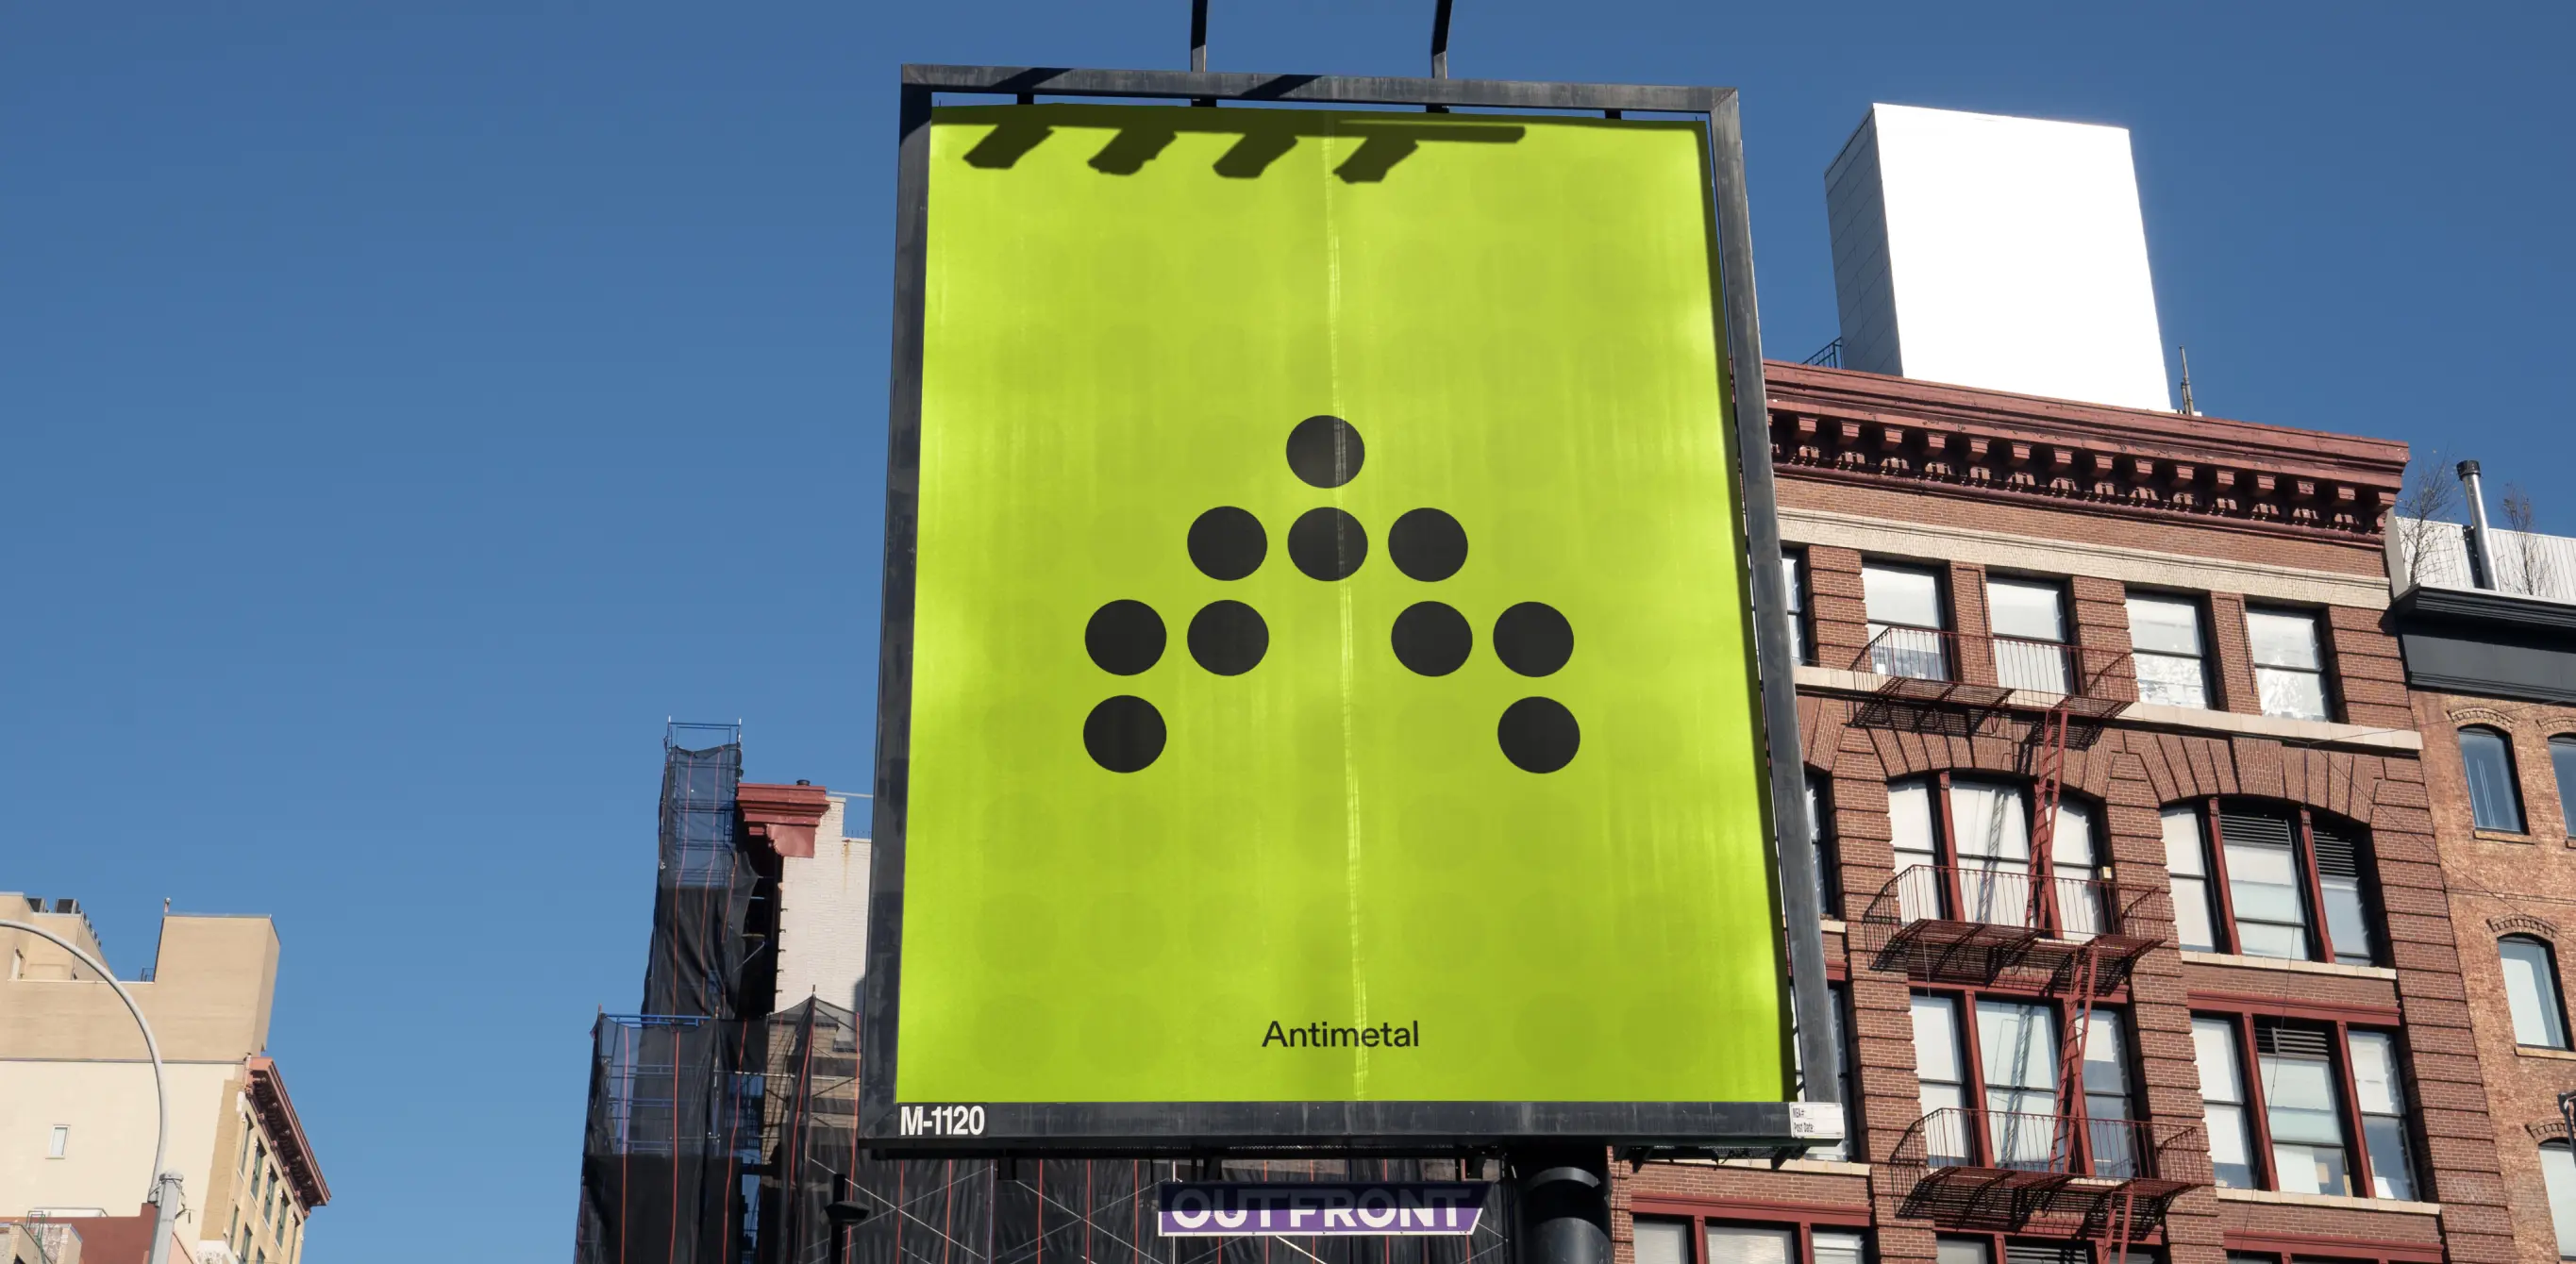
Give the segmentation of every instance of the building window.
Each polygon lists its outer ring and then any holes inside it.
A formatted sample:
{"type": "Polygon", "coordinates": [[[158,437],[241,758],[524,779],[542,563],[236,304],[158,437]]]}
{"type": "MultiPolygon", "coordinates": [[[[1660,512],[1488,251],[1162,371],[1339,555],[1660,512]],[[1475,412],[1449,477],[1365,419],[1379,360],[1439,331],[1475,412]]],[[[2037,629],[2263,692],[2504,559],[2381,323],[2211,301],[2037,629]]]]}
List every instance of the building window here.
{"type": "Polygon", "coordinates": [[[1707,1264],[1788,1264],[1796,1258],[1796,1230],[1788,1227],[1710,1224],[1706,1227],[1707,1264]]]}
{"type": "Polygon", "coordinates": [[[1690,1225],[1688,1221],[1638,1216],[1633,1223],[1633,1254],[1636,1264],[1693,1264],[1689,1240],[1690,1225]]]}
{"type": "Polygon", "coordinates": [[[2525,832],[2516,772],[2508,737],[2496,729],[2480,726],[2458,729],[2458,740],[2469,792],[2475,828],[2513,833],[2525,832]]]}
{"type": "Polygon", "coordinates": [[[2576,835],[2576,736],[2558,736],[2550,739],[2549,746],[2561,809],[2561,827],[2572,835],[2576,835]]]}
{"type": "Polygon", "coordinates": [[[2247,1096],[2234,1022],[2223,1018],[2194,1016],[2192,1028],[2205,1112],[2205,1124],[2217,1186],[2224,1188],[2257,1188],[2247,1096]]]}
{"type": "Polygon", "coordinates": [[[2331,719],[2326,683],[2318,617],[2311,613],[2274,609],[2248,608],[2247,626],[2259,699],[2265,715],[2306,720],[2331,719]]]}
{"type": "Polygon", "coordinates": [[[1966,1105],[1967,1081],[1957,1015],[1957,999],[1951,996],[1916,993],[1912,998],[1911,1011],[1920,1100],[1925,1122],[1926,1153],[1935,1167],[1967,1163],[1972,1154],[1964,1122],[1948,1125],[1942,1112],[1955,1112],[1966,1105]]]}
{"type": "Polygon", "coordinates": [[[2384,1032],[2350,1029],[2343,1025],[2196,1015],[2193,1029],[2213,1162],[2219,1186],[2347,1196],[2365,1187],[2379,1197],[2414,1200],[2420,1196],[2405,1122],[2406,1108],[2394,1037],[2384,1032]],[[2259,1072],[2250,1082],[2240,1071],[2250,1058],[2259,1072]]]}
{"type": "Polygon", "coordinates": [[[55,1125],[50,1130],[47,1147],[47,1158],[52,1159],[62,1159],[67,1157],[68,1137],[70,1129],[68,1125],[55,1125]]]}
{"type": "Polygon", "coordinates": [[[1805,801],[1818,909],[1822,917],[1837,918],[1841,916],[1841,906],[1836,838],[1830,826],[1832,811],[1829,779],[1809,769],[1804,775],[1805,801]]]}
{"type": "Polygon", "coordinates": [[[1947,623],[1938,572],[1930,568],[1865,561],[1863,575],[1871,669],[1875,674],[1942,681],[1952,678],[1946,643],[1947,623]]]}
{"type": "Polygon", "coordinates": [[[2550,1142],[2539,1147],[2543,1175],[2560,1258],[2576,1260],[2576,1154],[2566,1142],[2550,1142]]]}
{"type": "Polygon", "coordinates": [[[2169,871],[2174,875],[2178,937],[2187,949],[2201,932],[2190,902],[2197,895],[2213,919],[2205,935],[2219,950],[2246,955],[2378,965],[2379,947],[2367,842],[2362,830],[2298,807],[2235,800],[2168,806],[2164,821],[2169,871]],[[2195,839],[2206,840],[2214,818],[2217,846],[2190,856],[2195,839]]]}
{"type": "Polygon", "coordinates": [[[1804,551],[1783,551],[1782,562],[1787,619],[1794,663],[1802,665],[1814,664],[1813,645],[1809,622],[1807,565],[1804,551]]]}
{"type": "Polygon", "coordinates": [[[2141,702],[2206,709],[2210,705],[2203,626],[2198,602],[2190,598],[2132,593],[2126,600],[2133,647],[2133,658],[2141,702]]]}
{"type": "Polygon", "coordinates": [[[2394,1036],[2384,1032],[2353,1030],[2347,1032],[2347,1050],[2365,1150],[2368,1159],[2375,1197],[2412,1201],[2417,1197],[2411,1152],[2406,1136],[2404,1088],[2398,1074],[2394,1036]]]}
{"type": "MultiPolygon", "coordinates": [[[[1700,1223],[1706,1264],[1867,1264],[1867,1238],[1858,1228],[1808,1223],[1737,1222],[1712,1219],[1700,1223]]],[[[1691,1236],[1696,1222],[1691,1218],[1638,1215],[1633,1222],[1633,1253],[1636,1264],[1693,1264],[1691,1236]]]]}
{"type": "MultiPolygon", "coordinates": [[[[1890,783],[1888,794],[1900,915],[1906,920],[1949,919],[2012,926],[2033,926],[2034,887],[2028,790],[2014,783],[1942,774],[1890,783]]],[[[2091,808],[2071,799],[2060,798],[2050,850],[2050,882],[2039,890],[2041,914],[2054,914],[2059,933],[2076,938],[2101,932],[2108,921],[2098,884],[2097,830],[2091,808]]]]}
{"type": "Polygon", "coordinates": [[[2348,1146],[2331,1058],[2329,1034],[2315,1029],[2258,1021],[2254,1026],[2264,1110],[2277,1188],[2294,1193],[2351,1194],[2348,1146]]]}
{"type": "MultiPolygon", "coordinates": [[[[1850,1017],[1847,990],[1843,984],[1828,984],[1828,1033],[1834,1056],[1834,1100],[1843,1107],[1846,1119],[1846,1139],[1840,1142],[1809,1147],[1806,1157],[1823,1160],[1842,1161],[1849,1155],[1849,1136],[1856,1130],[1851,1082],[1851,1056],[1849,1048],[1850,1017]]],[[[1801,1095],[1804,1091],[1804,1069],[1799,1070],[1801,1095]]]]}
{"type": "Polygon", "coordinates": [[[2218,952],[2215,892],[2210,881],[2208,854],[2198,809],[2189,806],[2167,807],[2160,814],[2179,946],[2184,950],[2218,952]]]}
{"type": "Polygon", "coordinates": [[[1912,1011],[1925,1151],[1933,1166],[1979,1165],[2030,1171],[2049,1171],[2063,1140],[2075,1140],[2080,1171],[2117,1178],[2138,1175],[2141,1156],[2132,1119],[2133,1090],[2125,1022],[2120,1012],[2097,1008],[2091,1015],[2079,1085],[2061,1083],[2059,1025],[2069,1018],[2057,1003],[1965,993],[1915,993],[1912,1011]],[[2057,1115],[2061,1089],[2079,1087],[2084,1119],[2081,1125],[2057,1115]],[[1974,1026],[1962,1025],[1962,1006],[1974,1014],[1974,1026]],[[2060,1128],[2075,1127],[2077,1138],[2061,1138],[2060,1128]]]}
{"type": "Polygon", "coordinates": [[[2570,1047],[2552,948],[2537,938],[2516,935],[2498,941],[2515,1039],[2518,1045],[2562,1049],[2570,1047]]]}
{"type": "Polygon", "coordinates": [[[2067,694],[2074,676],[2070,670],[2064,591],[2057,583],[2024,579],[1990,578],[1987,584],[1988,609],[1998,683],[2004,687],[2067,694]]]}

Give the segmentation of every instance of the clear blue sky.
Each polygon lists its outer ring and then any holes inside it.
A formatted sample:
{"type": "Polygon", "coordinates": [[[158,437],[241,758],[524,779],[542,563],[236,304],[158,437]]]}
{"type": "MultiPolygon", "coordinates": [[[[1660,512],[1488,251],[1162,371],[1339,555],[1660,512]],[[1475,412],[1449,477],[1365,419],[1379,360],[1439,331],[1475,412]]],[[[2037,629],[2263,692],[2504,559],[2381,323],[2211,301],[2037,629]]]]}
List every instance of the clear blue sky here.
{"type": "MultiPolygon", "coordinates": [[[[904,60],[1174,68],[1185,63],[1185,2],[1091,4],[415,6],[8,6],[0,16],[0,774],[0,886],[84,899],[123,973],[146,964],[162,896],[182,910],[273,913],[285,947],[272,1040],[337,1197],[311,1226],[315,1260],[562,1259],[570,1251],[588,1023],[637,1004],[650,899],[658,743],[664,718],[747,719],[749,775],[863,789],[870,766],[896,66],[904,60]]],[[[1737,84],[1744,92],[1765,334],[1774,355],[1801,356],[1835,336],[1820,173],[1871,100],[2114,122],[2133,129],[2166,337],[2190,345],[2201,402],[2213,414],[2409,439],[2530,484],[2548,529],[2576,534],[2568,416],[2571,166],[2563,58],[2575,9],[2167,4],[2133,17],[2096,6],[1459,1],[1453,65],[1472,77],[1737,84]]],[[[1212,64],[1229,70],[1420,73],[1431,4],[1215,2],[1212,64]]]]}

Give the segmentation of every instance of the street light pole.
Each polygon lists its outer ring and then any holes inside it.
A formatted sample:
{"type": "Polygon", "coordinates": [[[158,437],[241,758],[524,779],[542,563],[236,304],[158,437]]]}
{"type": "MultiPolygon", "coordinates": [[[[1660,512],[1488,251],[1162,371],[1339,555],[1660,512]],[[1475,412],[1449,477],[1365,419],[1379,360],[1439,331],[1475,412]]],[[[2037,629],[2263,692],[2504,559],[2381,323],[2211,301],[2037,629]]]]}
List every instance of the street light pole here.
{"type": "Polygon", "coordinates": [[[137,1003],[105,965],[67,940],[40,927],[18,921],[0,920],[0,929],[18,930],[40,937],[64,949],[109,984],[140,1026],[153,1069],[159,1118],[147,1201],[157,1209],[156,1222],[147,1264],[168,1264],[168,1246],[183,1196],[181,1173],[164,1169],[168,1131],[168,1107],[166,1081],[156,1038],[137,1003]]]}

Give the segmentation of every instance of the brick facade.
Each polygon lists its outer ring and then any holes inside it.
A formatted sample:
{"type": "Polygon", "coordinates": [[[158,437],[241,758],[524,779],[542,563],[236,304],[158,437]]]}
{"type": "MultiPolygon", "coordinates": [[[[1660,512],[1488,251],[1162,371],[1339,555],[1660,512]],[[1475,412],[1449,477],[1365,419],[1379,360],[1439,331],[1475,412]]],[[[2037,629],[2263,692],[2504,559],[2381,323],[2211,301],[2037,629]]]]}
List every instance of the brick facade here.
{"type": "MultiPolygon", "coordinates": [[[[2045,400],[1842,371],[1768,365],[1784,538],[1804,556],[1812,665],[1800,669],[1800,743],[1823,790],[1844,922],[1827,924],[1827,952],[1847,996],[1854,1132],[1847,1163],[1651,1163],[1619,1180],[1612,1233],[1626,1264],[1638,1216],[1867,1228],[1875,1260],[1929,1263],[1942,1233],[1999,1233],[2032,1243],[2100,1238],[1908,1213],[1907,1195],[1923,1172],[1894,1161],[1924,1115],[1911,997],[1942,986],[1873,950],[1871,911],[1894,908],[1889,783],[1943,772],[2027,787],[2039,763],[2040,712],[1996,707],[1944,716],[1938,704],[1891,708],[1869,668],[1866,561],[1933,565],[1942,579],[1957,681],[1996,686],[1985,585],[1999,569],[2061,583],[2067,639],[2108,669],[2094,696],[2135,703],[2127,597],[2135,584],[2191,597],[2205,614],[2209,708],[2131,706],[2065,753],[2063,793],[2096,821],[2096,856],[2152,945],[2101,1005],[2127,1017],[2130,1108],[2158,1136],[2190,1134],[2198,1171],[2209,1171],[2193,1016],[2226,1017],[2248,1034],[2274,1020],[2395,1035],[2415,1196],[2409,1199],[2214,1189],[2204,1174],[2136,1246],[2182,1264],[2223,1264],[2228,1250],[2327,1260],[2479,1262],[2552,1259],[2543,1215],[2535,1158],[2498,1150],[2499,1135],[2553,1115],[2540,1082],[2576,1082],[2576,1060],[2535,1060],[2534,1087],[2490,1111],[2487,1089],[2500,1049],[2478,998],[2498,984],[2485,908],[2445,879],[2450,830],[2437,824],[2448,785],[2426,765],[2438,744],[2387,631],[2379,526],[2406,461],[2402,444],[2045,400]],[[2242,803],[2366,837],[2375,963],[2291,962],[2178,948],[2162,809],[2242,803]],[[2245,626],[2248,602],[2316,615],[2333,718],[2291,721],[2265,716],[2245,626]]],[[[2576,935],[2576,863],[2559,820],[2533,811],[2566,880],[2564,926],[2576,935]]],[[[1981,995],[2038,999],[2043,992],[2000,981],[1981,995]]],[[[2483,842],[2501,866],[2534,846],[2483,842]]],[[[2548,764],[2536,746],[2523,753],[2525,772],[2548,764]]]]}
{"type": "MultiPolygon", "coordinates": [[[[2511,1232],[2517,1260],[2538,1264],[2560,1259],[2540,1167],[2540,1144],[2565,1138],[2555,1097],[2576,1087],[2576,1052],[2519,1045],[2497,944],[2507,934],[2536,938],[2553,947],[2562,970],[2576,947],[2576,840],[2571,840],[2564,797],[2571,790],[2556,783],[2548,743],[2552,737],[2576,738],[2576,707],[2419,691],[2413,699],[2421,731],[2432,824],[2448,886],[2450,916],[2470,1032],[2447,1050],[2480,1073],[2491,1132],[2459,1141],[2460,1145],[2488,1144],[2500,1169],[2499,1232],[2511,1232]],[[2502,732],[2511,746],[2524,827],[2521,831],[2480,830],[2474,825],[2458,733],[2472,724],[2502,732]]],[[[2567,1008],[2561,981],[2559,1006],[2567,1008]]]]}

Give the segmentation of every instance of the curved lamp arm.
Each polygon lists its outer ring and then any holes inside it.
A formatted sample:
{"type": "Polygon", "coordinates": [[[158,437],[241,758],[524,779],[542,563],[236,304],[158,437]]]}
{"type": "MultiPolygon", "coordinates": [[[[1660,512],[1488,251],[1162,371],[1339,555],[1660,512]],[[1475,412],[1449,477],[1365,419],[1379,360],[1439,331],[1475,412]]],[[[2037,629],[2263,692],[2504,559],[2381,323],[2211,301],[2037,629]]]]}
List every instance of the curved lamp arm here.
{"type": "Polygon", "coordinates": [[[114,989],[141,1028],[152,1063],[159,1113],[155,1155],[151,1171],[151,1186],[146,1201],[158,1205],[161,1200],[161,1181],[168,1137],[168,1102],[162,1062],[153,1032],[135,1000],[106,966],[72,943],[42,928],[18,921],[0,920],[0,928],[31,933],[62,948],[95,972],[114,989]]]}

